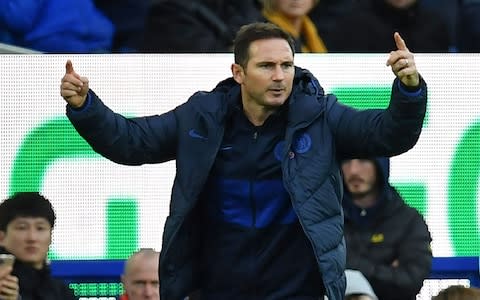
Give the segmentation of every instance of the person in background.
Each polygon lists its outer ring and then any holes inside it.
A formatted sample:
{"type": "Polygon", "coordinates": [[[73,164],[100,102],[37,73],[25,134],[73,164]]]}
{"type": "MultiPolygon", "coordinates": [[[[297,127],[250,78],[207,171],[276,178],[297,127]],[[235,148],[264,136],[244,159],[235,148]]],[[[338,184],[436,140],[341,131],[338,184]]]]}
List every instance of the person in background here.
{"type": "Polygon", "coordinates": [[[111,52],[116,53],[138,52],[141,46],[142,41],[145,29],[146,18],[153,1],[135,0],[118,0],[114,1],[108,0],[94,0],[95,5],[112,23],[114,27],[113,42],[112,40],[111,52]]]}
{"type": "Polygon", "coordinates": [[[277,25],[289,33],[295,39],[295,52],[327,53],[327,49],[322,39],[319,35],[316,27],[308,15],[308,14],[318,2],[318,0],[263,0],[263,15],[266,19],[268,21],[277,25]]]}
{"type": "Polygon", "coordinates": [[[37,192],[20,192],[3,201],[0,205],[0,253],[10,253],[16,257],[13,267],[12,274],[18,278],[21,300],[71,300],[76,299],[72,291],[63,282],[52,277],[46,261],[48,252],[52,239],[52,232],[56,217],[50,202],[37,192]]]}
{"type": "Polygon", "coordinates": [[[405,40],[412,52],[448,52],[453,43],[448,32],[448,26],[445,20],[420,5],[421,0],[359,0],[356,5],[353,5],[351,11],[338,21],[334,30],[329,36],[329,52],[383,53],[395,50],[395,45],[390,38],[394,32],[399,32],[405,40]]]}
{"type": "Polygon", "coordinates": [[[234,40],[234,61],[231,65],[232,77],[224,79],[210,92],[196,92],[187,102],[168,112],[148,117],[128,118],[112,112],[89,87],[88,79],[75,72],[71,61],[67,59],[65,76],[61,79],[60,94],[67,103],[67,116],[78,132],[94,149],[109,159],[118,163],[136,165],[176,160],[177,171],[170,204],[170,214],[165,223],[159,269],[161,299],[178,300],[198,290],[203,299],[292,299],[317,300],[325,294],[332,300],[345,299],[345,252],[341,198],[342,183],[339,170],[339,158],[345,156],[394,155],[407,151],[415,145],[421,131],[426,109],[427,85],[417,71],[414,58],[399,34],[394,35],[398,50],[390,53],[386,63],[395,75],[390,103],[387,109],[358,111],[338,103],[334,95],[326,95],[314,75],[294,64],[294,41],[288,33],[273,23],[259,22],[242,26],[234,40]]]}
{"type": "Polygon", "coordinates": [[[11,275],[12,266],[1,264],[0,267],[0,299],[5,300],[17,300],[19,297],[19,292],[18,277],[11,275]]]}
{"type": "Polygon", "coordinates": [[[260,4],[255,0],[163,0],[152,4],[146,18],[145,31],[141,48],[141,52],[153,53],[230,53],[231,51],[235,34],[241,26],[247,24],[261,20],[261,13],[260,4]]]}
{"type": "Polygon", "coordinates": [[[125,293],[120,298],[120,300],[160,300],[159,289],[159,274],[158,270],[159,258],[159,252],[155,251],[152,249],[140,249],[140,250],[132,254],[126,262],[123,274],[121,276],[121,281],[123,285],[125,293]]]}
{"type": "Polygon", "coordinates": [[[345,159],[341,165],[345,189],[343,205],[345,220],[345,237],[347,248],[347,269],[359,270],[367,278],[379,300],[414,300],[423,285],[423,281],[429,276],[431,270],[432,256],[430,247],[431,237],[427,226],[422,216],[413,208],[407,205],[395,189],[389,182],[389,162],[388,158],[379,157],[374,159],[345,159]]]}
{"type": "Polygon", "coordinates": [[[458,21],[458,51],[461,52],[476,53],[480,52],[480,0],[461,0],[457,3],[459,4],[458,11],[459,16],[458,21]]]}
{"type": "Polygon", "coordinates": [[[47,53],[105,53],[111,50],[114,31],[114,27],[110,20],[97,9],[92,0],[21,0],[1,0],[0,5],[0,38],[4,38],[2,42],[47,53]]]}
{"type": "Polygon", "coordinates": [[[460,285],[452,285],[440,291],[437,295],[432,297],[432,300],[480,300],[480,289],[472,287],[467,287],[460,285]]]}
{"type": "Polygon", "coordinates": [[[356,270],[351,270],[347,269],[345,271],[347,286],[346,284],[345,300],[378,300],[378,299],[373,290],[369,282],[360,271],[356,270]]]}

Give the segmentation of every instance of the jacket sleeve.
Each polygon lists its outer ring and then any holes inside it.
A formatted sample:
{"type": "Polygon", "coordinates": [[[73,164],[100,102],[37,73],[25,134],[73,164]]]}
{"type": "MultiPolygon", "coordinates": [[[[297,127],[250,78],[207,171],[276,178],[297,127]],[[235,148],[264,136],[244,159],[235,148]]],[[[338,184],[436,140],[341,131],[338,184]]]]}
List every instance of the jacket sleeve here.
{"type": "Polygon", "coordinates": [[[397,155],[407,151],[414,146],[418,139],[421,131],[426,111],[427,95],[427,87],[425,81],[420,76],[420,89],[413,93],[406,90],[398,79],[394,80],[389,106],[384,110],[372,109],[359,111],[337,102],[335,97],[331,96],[327,99],[328,121],[335,135],[337,151],[344,157],[368,157],[391,156],[397,155]]]}
{"type": "Polygon", "coordinates": [[[423,285],[423,281],[430,274],[432,261],[432,255],[430,246],[431,238],[428,228],[422,217],[415,211],[409,223],[407,233],[398,250],[397,256],[398,266],[394,267],[391,265],[381,264],[377,264],[365,257],[350,252],[346,267],[359,270],[364,274],[375,289],[380,289],[384,291],[396,291],[403,294],[407,297],[417,294],[423,285]]]}
{"type": "Polygon", "coordinates": [[[154,163],[167,161],[175,158],[176,154],[177,136],[177,126],[175,112],[172,111],[159,115],[135,118],[127,118],[114,112],[109,108],[97,97],[93,91],[89,91],[86,104],[80,110],[76,110],[67,105],[67,116],[79,134],[89,143],[93,150],[105,157],[117,163],[129,165],[138,165],[148,163],[154,163]]]}

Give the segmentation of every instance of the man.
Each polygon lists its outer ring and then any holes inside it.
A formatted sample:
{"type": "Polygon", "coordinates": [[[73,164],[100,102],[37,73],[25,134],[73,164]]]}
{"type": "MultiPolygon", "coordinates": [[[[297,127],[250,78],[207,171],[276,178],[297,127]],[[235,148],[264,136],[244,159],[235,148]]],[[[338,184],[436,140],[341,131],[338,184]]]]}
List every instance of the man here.
{"type": "Polygon", "coordinates": [[[240,28],[234,42],[235,63],[231,66],[233,77],[220,82],[213,91],[196,93],[184,104],[171,111],[158,116],[130,119],[115,114],[88,88],[88,79],[77,74],[68,60],[61,86],[61,94],[67,102],[67,115],[78,132],[101,154],[116,162],[134,165],[176,160],[177,174],[173,188],[169,215],[165,225],[160,262],[160,297],[164,300],[181,299],[193,291],[199,291],[203,299],[317,299],[325,293],[333,300],[343,299],[345,290],[344,264],[343,219],[340,202],[341,181],[337,155],[393,155],[406,151],[415,144],[421,130],[426,104],[426,85],[416,70],[414,58],[399,35],[395,36],[399,50],[392,52],[387,62],[398,78],[393,85],[392,102],[387,110],[359,112],[339,104],[333,95],[326,96],[315,77],[308,71],[294,66],[294,42],[288,34],[277,26],[269,23],[253,23],[240,28]]]}
{"type": "Polygon", "coordinates": [[[53,278],[50,273],[50,270],[46,263],[47,253],[51,243],[53,226],[56,218],[50,202],[40,194],[33,192],[18,193],[2,202],[0,205],[0,239],[0,253],[11,253],[16,257],[12,273],[18,278],[21,300],[65,300],[76,299],[72,291],[62,282],[53,278]]]}
{"type": "Polygon", "coordinates": [[[347,268],[361,271],[373,287],[374,292],[380,300],[404,300],[415,299],[431,269],[432,254],[430,247],[431,237],[424,219],[415,209],[408,206],[388,181],[389,173],[389,160],[385,158],[375,159],[355,159],[343,161],[342,165],[345,187],[345,194],[343,203],[345,215],[345,236],[347,247],[347,268]]]}
{"type": "Polygon", "coordinates": [[[125,293],[119,300],[160,300],[159,291],[159,277],[158,273],[159,253],[151,249],[141,249],[130,256],[130,257],[126,262],[124,272],[121,277],[122,282],[124,287],[125,293]]]}

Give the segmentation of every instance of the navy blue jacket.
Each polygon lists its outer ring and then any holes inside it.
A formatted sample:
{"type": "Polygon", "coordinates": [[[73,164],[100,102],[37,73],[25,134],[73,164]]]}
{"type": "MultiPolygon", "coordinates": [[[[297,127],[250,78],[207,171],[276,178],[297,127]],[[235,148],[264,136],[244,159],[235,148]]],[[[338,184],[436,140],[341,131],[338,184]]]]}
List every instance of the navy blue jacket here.
{"type": "MultiPolygon", "coordinates": [[[[301,225],[311,243],[329,300],[344,299],[345,281],[344,271],[346,256],[343,236],[342,187],[338,162],[341,157],[355,157],[390,156],[402,153],[414,146],[420,134],[426,107],[426,86],[422,78],[420,89],[417,93],[402,92],[400,81],[394,80],[390,105],[386,110],[374,110],[358,111],[338,103],[334,95],[326,95],[312,74],[306,70],[297,68],[292,93],[288,100],[288,122],[285,134],[285,147],[281,149],[283,180],[301,225]]],[[[223,81],[211,92],[197,92],[187,102],[168,112],[158,116],[128,119],[112,112],[93,92],[89,92],[87,103],[80,111],[67,107],[67,115],[77,130],[97,152],[117,163],[133,165],[162,162],[176,159],[177,172],[173,187],[169,215],[165,224],[160,261],[161,296],[163,300],[177,300],[199,288],[200,266],[198,256],[202,233],[197,204],[222,141],[225,125],[231,103],[240,97],[240,86],[230,77],[223,81]]]]}

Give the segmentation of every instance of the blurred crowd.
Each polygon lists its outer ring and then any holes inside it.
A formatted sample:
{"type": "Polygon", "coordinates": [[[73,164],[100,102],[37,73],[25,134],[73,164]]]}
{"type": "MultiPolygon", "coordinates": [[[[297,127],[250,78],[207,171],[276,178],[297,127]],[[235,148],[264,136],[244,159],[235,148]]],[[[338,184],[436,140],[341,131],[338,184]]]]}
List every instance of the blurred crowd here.
{"type": "Polygon", "coordinates": [[[2,0],[0,4],[0,43],[17,46],[48,53],[124,53],[131,52],[154,53],[195,53],[230,52],[234,35],[242,25],[257,21],[271,22],[280,26],[295,38],[298,52],[341,52],[386,53],[394,48],[392,36],[396,30],[400,33],[413,52],[479,52],[480,45],[480,0],[245,0],[241,1],[227,0],[120,0],[116,1],[100,0],[2,0]]]}

